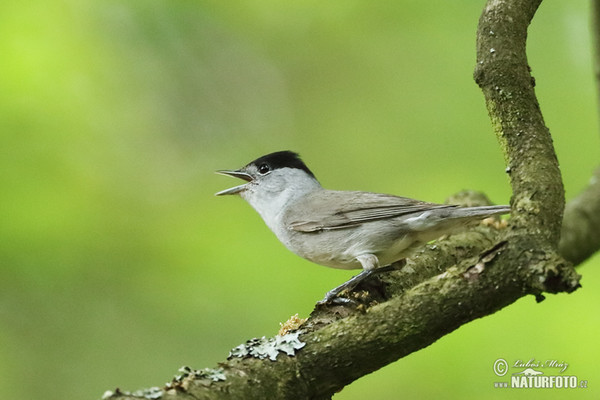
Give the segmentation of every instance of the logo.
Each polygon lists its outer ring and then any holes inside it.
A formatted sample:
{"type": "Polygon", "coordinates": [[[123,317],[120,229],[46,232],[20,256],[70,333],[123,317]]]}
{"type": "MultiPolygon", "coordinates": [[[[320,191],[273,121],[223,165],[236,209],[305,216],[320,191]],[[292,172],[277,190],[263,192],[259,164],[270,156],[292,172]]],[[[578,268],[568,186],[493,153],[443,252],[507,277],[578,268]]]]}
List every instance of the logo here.
{"type": "Polygon", "coordinates": [[[566,362],[553,359],[549,359],[545,361],[540,361],[532,358],[527,361],[518,359],[511,363],[502,358],[499,358],[494,361],[492,368],[495,375],[500,378],[507,376],[508,379],[494,382],[494,388],[532,389],[545,388],[570,389],[587,389],[588,381],[583,379],[579,379],[577,376],[565,374],[570,365],[566,362]]]}

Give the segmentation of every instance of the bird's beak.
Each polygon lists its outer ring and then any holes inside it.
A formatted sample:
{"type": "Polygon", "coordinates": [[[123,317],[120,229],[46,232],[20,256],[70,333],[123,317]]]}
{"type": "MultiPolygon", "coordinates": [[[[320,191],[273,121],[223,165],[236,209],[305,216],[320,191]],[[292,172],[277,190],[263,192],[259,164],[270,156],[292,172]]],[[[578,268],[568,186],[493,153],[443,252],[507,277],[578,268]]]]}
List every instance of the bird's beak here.
{"type": "MultiPolygon", "coordinates": [[[[250,182],[253,180],[252,176],[247,173],[240,170],[231,171],[227,170],[220,170],[215,172],[218,174],[225,175],[239,178],[248,181],[246,182],[250,182]]],[[[237,194],[245,189],[248,184],[247,183],[241,185],[230,188],[219,192],[215,194],[216,196],[237,194]]]]}

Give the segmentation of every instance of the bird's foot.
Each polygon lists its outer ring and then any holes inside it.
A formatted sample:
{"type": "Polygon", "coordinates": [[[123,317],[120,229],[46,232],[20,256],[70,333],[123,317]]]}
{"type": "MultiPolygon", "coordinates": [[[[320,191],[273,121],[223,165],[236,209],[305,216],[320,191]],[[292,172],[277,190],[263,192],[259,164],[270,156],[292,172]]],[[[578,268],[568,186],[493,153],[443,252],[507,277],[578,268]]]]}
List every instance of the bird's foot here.
{"type": "Polygon", "coordinates": [[[363,270],[363,271],[342,284],[327,292],[324,298],[316,303],[319,305],[323,305],[329,303],[345,304],[356,303],[352,300],[347,298],[339,297],[338,296],[341,292],[346,290],[350,291],[356,287],[359,283],[368,277],[372,274],[374,270],[363,270]]]}
{"type": "Polygon", "coordinates": [[[342,284],[327,292],[324,298],[316,303],[318,306],[322,306],[326,304],[341,305],[354,305],[358,302],[350,298],[338,296],[344,291],[348,292],[352,291],[355,287],[370,276],[399,269],[404,265],[397,262],[386,266],[368,270],[364,270],[360,273],[342,284]]]}

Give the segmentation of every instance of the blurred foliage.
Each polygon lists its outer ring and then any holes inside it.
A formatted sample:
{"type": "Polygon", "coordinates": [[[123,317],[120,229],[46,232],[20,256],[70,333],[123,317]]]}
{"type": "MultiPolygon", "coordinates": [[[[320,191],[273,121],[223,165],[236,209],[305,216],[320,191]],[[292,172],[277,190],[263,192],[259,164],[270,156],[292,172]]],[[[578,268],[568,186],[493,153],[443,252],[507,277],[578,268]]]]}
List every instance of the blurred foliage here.
{"type": "MultiPolygon", "coordinates": [[[[234,182],[212,174],[215,169],[237,167],[271,150],[298,150],[326,187],[387,192],[438,202],[464,188],[483,190],[497,203],[508,203],[510,193],[503,162],[490,127],[482,97],[471,76],[475,60],[475,31],[483,1],[443,2],[349,0],[344,2],[206,1],[117,1],[64,0],[20,2],[0,2],[0,185],[0,393],[10,399],[94,399],[116,386],[126,389],[161,385],[184,364],[200,369],[224,359],[230,349],[253,336],[273,335],[291,314],[308,315],[315,301],[353,273],[317,267],[284,250],[250,207],[238,199],[211,196],[234,182]]],[[[529,297],[491,317],[471,323],[433,345],[348,386],[335,399],[392,398],[399,393],[408,398],[507,398],[506,390],[494,389],[493,360],[554,359],[570,363],[569,372],[591,382],[587,391],[510,391],[511,398],[598,398],[599,267],[598,256],[581,267],[583,288],[572,295],[552,296],[539,305],[529,297]]],[[[587,5],[567,0],[543,3],[530,31],[529,54],[544,115],[556,144],[569,198],[582,189],[599,158],[595,89],[592,75],[587,5]]]]}

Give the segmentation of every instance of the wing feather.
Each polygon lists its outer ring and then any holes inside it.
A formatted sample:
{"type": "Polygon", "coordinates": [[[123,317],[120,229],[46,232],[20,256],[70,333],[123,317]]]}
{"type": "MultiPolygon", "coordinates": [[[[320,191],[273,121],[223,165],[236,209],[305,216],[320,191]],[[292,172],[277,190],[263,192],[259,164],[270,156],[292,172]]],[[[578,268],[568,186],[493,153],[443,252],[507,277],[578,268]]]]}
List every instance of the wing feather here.
{"type": "Polygon", "coordinates": [[[422,202],[408,198],[390,195],[365,192],[347,192],[323,190],[312,194],[302,200],[302,207],[290,207],[286,220],[291,221],[287,226],[293,230],[303,232],[313,232],[325,230],[343,229],[363,224],[371,221],[394,218],[406,215],[415,214],[436,208],[448,208],[456,206],[422,202]]]}

